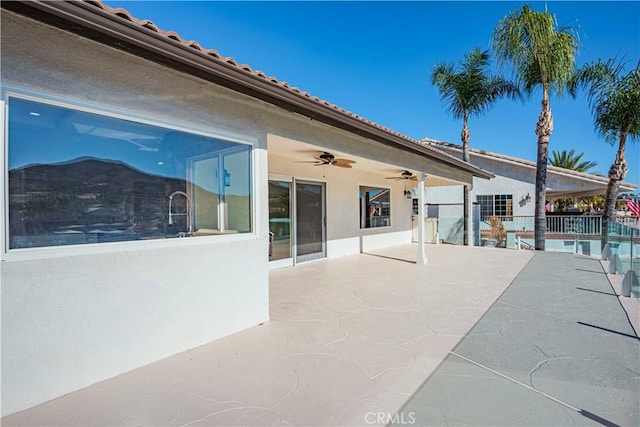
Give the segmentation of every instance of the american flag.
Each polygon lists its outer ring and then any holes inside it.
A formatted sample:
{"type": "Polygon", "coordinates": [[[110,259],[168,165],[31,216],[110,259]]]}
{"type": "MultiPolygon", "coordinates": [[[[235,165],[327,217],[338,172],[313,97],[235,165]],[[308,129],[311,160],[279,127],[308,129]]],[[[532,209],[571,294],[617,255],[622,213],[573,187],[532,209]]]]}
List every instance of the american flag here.
{"type": "Polygon", "coordinates": [[[627,200],[627,204],[626,205],[628,209],[633,215],[637,217],[640,216],[640,206],[637,201],[633,198],[627,200]]]}

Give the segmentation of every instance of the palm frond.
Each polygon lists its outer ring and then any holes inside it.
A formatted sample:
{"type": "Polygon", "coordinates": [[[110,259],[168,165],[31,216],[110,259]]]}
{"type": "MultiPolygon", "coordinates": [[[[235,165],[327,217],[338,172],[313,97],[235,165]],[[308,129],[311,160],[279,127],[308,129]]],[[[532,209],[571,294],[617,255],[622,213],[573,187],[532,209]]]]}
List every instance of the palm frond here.
{"type": "Polygon", "coordinates": [[[526,4],[520,11],[511,13],[500,20],[494,31],[492,45],[498,64],[503,68],[507,65],[511,65],[514,78],[519,81],[527,92],[531,92],[537,85],[554,91],[560,96],[566,89],[575,71],[575,56],[578,51],[578,38],[570,27],[555,28],[555,15],[545,12],[535,12],[526,4]]]}
{"type": "Polygon", "coordinates": [[[587,172],[597,166],[598,163],[594,161],[581,161],[585,153],[581,153],[576,155],[575,150],[554,151],[552,153],[552,159],[549,160],[549,164],[559,167],[580,172],[587,172]]]}
{"type": "Polygon", "coordinates": [[[640,137],[640,60],[635,68],[625,74],[624,60],[611,59],[601,60],[585,65],[576,72],[571,82],[571,92],[575,95],[579,87],[586,90],[587,98],[592,109],[596,131],[602,136],[604,140],[612,145],[619,141],[622,135],[634,139],[640,137]]]}
{"type": "Polygon", "coordinates": [[[500,76],[493,76],[489,74],[490,56],[489,52],[475,48],[466,54],[459,64],[458,70],[455,64],[447,62],[436,64],[431,75],[431,83],[437,87],[449,113],[456,119],[464,119],[470,116],[486,112],[492,104],[502,97],[508,97],[514,99],[520,98],[520,91],[516,84],[500,76]]]}

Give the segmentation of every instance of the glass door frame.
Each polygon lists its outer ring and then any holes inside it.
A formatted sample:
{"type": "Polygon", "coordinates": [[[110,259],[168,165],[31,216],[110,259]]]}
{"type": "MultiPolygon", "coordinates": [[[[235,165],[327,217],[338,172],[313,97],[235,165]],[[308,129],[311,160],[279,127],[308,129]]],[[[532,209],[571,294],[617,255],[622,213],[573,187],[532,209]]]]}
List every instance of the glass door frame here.
{"type": "MultiPolygon", "coordinates": [[[[293,180],[290,176],[272,175],[270,173],[268,183],[270,188],[271,183],[276,183],[287,184],[289,195],[289,252],[289,256],[283,258],[275,259],[269,258],[269,264],[270,268],[289,267],[293,265],[293,244],[295,237],[293,234],[293,223],[295,220],[293,217],[293,180]]],[[[269,198],[269,211],[267,215],[269,226],[269,236],[271,233],[271,201],[269,198]]],[[[274,241],[269,244],[273,246],[269,249],[275,251],[275,235],[274,237],[274,241]]],[[[270,194],[270,189],[267,193],[270,194]]]]}
{"type": "Polygon", "coordinates": [[[292,244],[293,265],[297,264],[326,258],[327,248],[327,242],[326,193],[326,182],[307,179],[298,179],[294,177],[292,189],[293,224],[292,235],[293,239],[292,244]],[[322,220],[322,232],[321,243],[322,251],[298,256],[298,242],[297,235],[299,222],[297,217],[298,213],[297,188],[298,184],[304,184],[320,186],[321,190],[322,220]]]}
{"type": "MultiPolygon", "coordinates": [[[[268,183],[275,182],[287,183],[289,186],[289,205],[290,227],[289,231],[290,233],[290,257],[274,260],[269,259],[269,264],[270,268],[277,268],[290,266],[294,265],[295,225],[295,218],[294,211],[295,207],[294,180],[290,175],[274,174],[269,174],[268,179],[268,183]]],[[[268,221],[271,219],[268,213],[268,221]]]]}

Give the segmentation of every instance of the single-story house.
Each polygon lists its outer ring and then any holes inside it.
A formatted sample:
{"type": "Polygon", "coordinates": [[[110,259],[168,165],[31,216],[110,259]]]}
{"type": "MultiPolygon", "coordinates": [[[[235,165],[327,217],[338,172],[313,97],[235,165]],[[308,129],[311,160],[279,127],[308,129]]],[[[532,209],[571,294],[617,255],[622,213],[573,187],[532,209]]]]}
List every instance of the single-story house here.
{"type": "MultiPolygon", "coordinates": [[[[533,230],[535,210],[535,184],[536,162],[470,147],[469,151],[471,163],[494,174],[495,178],[490,180],[474,179],[470,201],[476,205],[477,224],[491,216],[504,218],[506,228],[515,227],[522,229],[533,230]]],[[[547,170],[547,186],[546,197],[550,204],[559,199],[574,199],[588,196],[605,195],[609,178],[548,165],[547,170]]],[[[462,242],[461,234],[463,193],[462,185],[426,189],[427,212],[443,218],[439,223],[439,234],[441,239],[458,244],[462,242]]],[[[423,143],[439,149],[462,159],[462,146],[424,137],[423,143]]],[[[620,188],[620,192],[635,192],[637,185],[623,181],[620,188]]],[[[480,244],[477,232],[475,238],[470,240],[480,244]]]]}
{"type": "MultiPolygon", "coordinates": [[[[1,3],[1,138],[4,148],[0,163],[3,170],[1,251],[2,345],[2,415],[10,414],[160,359],[269,320],[269,268],[346,255],[411,241],[414,192],[423,208],[423,186],[472,185],[475,178],[490,179],[493,174],[345,110],[179,36],[96,1],[9,1],[1,3]]],[[[426,263],[425,246],[417,244],[418,264],[426,263]]]]}

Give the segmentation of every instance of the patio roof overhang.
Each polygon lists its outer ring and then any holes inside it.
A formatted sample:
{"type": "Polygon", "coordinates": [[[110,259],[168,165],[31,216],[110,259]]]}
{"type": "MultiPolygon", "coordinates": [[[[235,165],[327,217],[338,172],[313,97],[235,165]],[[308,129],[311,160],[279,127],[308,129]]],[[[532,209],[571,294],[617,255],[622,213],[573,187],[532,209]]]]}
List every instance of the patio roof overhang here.
{"type": "MultiPolygon", "coordinates": [[[[269,135],[268,144],[269,163],[272,164],[273,156],[277,156],[293,164],[305,164],[313,169],[314,157],[325,151],[329,152],[337,158],[344,158],[355,161],[352,165],[353,170],[359,170],[388,179],[400,177],[403,171],[410,171],[415,177],[419,177],[421,172],[414,161],[412,166],[411,157],[407,155],[392,159],[386,158],[382,160],[371,156],[358,150],[350,149],[348,152],[329,147],[294,140],[278,135],[269,135]]],[[[458,174],[434,173],[427,173],[423,184],[427,187],[449,186],[467,184],[458,174]]],[[[404,183],[410,188],[418,185],[417,180],[411,180],[407,179],[404,183]]],[[[276,174],[283,171],[275,171],[276,174]]]]}
{"type": "MultiPolygon", "coordinates": [[[[546,198],[551,201],[559,199],[605,195],[609,181],[607,177],[584,172],[575,171],[551,165],[547,165],[547,179],[546,198]]],[[[478,163],[485,162],[484,167],[492,169],[486,162],[497,164],[508,165],[509,168],[517,168],[521,170],[528,171],[533,174],[536,170],[536,162],[497,153],[471,148],[470,153],[472,158],[479,159],[478,163]]],[[[446,151],[455,153],[459,155],[462,153],[462,147],[451,143],[424,138],[423,140],[427,143],[442,147],[446,151]]],[[[637,185],[629,182],[621,182],[619,192],[633,192],[637,191],[637,185]]]]}
{"type": "Polygon", "coordinates": [[[35,1],[11,1],[0,3],[1,7],[64,30],[149,60],[266,102],[286,110],[386,145],[426,158],[442,167],[455,169],[459,172],[486,179],[494,178],[493,174],[454,157],[436,148],[426,145],[311,96],[276,80],[254,72],[248,67],[238,65],[233,61],[204,52],[194,41],[188,44],[175,35],[162,34],[156,30],[132,21],[124,12],[120,14],[105,10],[100,2],[58,1],[53,2],[35,1]]]}
{"type": "MultiPolygon", "coordinates": [[[[607,190],[607,186],[605,185],[603,186],[596,186],[589,188],[585,188],[573,190],[561,190],[547,189],[546,195],[547,200],[554,201],[560,199],[578,198],[582,197],[597,196],[604,196],[607,190]]],[[[634,191],[636,187],[631,187],[621,186],[621,191],[634,191]]]]}

